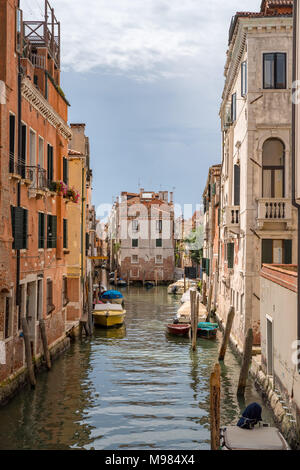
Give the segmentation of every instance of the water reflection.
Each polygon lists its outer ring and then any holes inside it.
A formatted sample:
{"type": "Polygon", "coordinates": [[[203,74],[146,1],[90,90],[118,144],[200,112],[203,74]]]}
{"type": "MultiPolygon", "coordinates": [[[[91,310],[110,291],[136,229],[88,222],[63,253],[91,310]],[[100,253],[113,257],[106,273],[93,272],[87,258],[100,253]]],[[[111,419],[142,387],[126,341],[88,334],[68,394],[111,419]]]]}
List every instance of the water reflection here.
{"type": "MultiPolygon", "coordinates": [[[[52,370],[39,376],[36,391],[26,389],[8,405],[0,410],[0,449],[65,449],[69,448],[122,449],[209,449],[209,374],[217,358],[221,335],[214,341],[199,338],[196,351],[192,352],[189,338],[166,335],[166,324],[171,321],[178,307],[178,298],[168,295],[165,288],[143,289],[126,288],[123,292],[126,300],[126,326],[109,330],[97,329],[92,340],[75,343],[69,351],[53,365],[52,370]]],[[[225,364],[221,366],[222,390],[222,425],[236,421],[246,404],[238,402],[236,395],[239,367],[236,358],[228,350],[225,364]]],[[[246,402],[261,401],[250,381],[246,391],[246,402]]],[[[263,417],[269,421],[269,413],[264,407],[263,417]]]]}

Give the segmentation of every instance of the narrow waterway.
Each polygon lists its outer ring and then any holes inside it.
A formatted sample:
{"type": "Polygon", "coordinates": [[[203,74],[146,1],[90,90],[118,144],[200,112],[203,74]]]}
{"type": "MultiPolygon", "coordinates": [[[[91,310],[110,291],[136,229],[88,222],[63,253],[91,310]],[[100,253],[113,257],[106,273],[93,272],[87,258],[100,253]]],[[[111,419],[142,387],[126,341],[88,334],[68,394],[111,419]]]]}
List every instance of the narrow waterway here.
{"type": "MultiPolygon", "coordinates": [[[[179,298],[167,294],[166,288],[160,287],[148,291],[142,288],[124,289],[127,311],[126,326],[112,330],[96,330],[93,339],[75,342],[69,351],[53,364],[52,371],[40,374],[36,390],[25,389],[6,406],[0,409],[0,449],[116,449],[189,450],[210,448],[209,417],[209,375],[212,367],[216,361],[221,338],[220,332],[216,341],[198,339],[197,351],[192,354],[188,338],[176,338],[166,335],[165,326],[174,316],[179,304],[179,298]]],[[[225,364],[222,368],[222,424],[235,423],[246,404],[237,401],[236,392],[239,369],[238,363],[232,352],[228,351],[225,364]]],[[[251,381],[246,390],[246,403],[256,401],[263,404],[251,381]]],[[[270,412],[263,406],[263,418],[272,423],[270,412]]]]}

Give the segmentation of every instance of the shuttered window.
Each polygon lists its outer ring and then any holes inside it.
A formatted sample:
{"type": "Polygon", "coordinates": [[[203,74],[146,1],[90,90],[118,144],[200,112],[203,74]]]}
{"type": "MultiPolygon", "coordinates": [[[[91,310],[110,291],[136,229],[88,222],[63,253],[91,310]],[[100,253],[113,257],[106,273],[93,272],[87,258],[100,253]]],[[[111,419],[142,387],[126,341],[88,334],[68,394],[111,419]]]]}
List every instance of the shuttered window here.
{"type": "Polygon", "coordinates": [[[292,240],[284,240],[284,263],[287,264],[292,264],[292,240]]]}
{"type": "Polygon", "coordinates": [[[53,154],[53,148],[52,146],[48,144],[47,147],[47,177],[48,183],[52,182],[54,177],[54,173],[53,154]]]}
{"type": "Polygon", "coordinates": [[[28,225],[28,211],[20,207],[15,207],[11,206],[12,233],[14,239],[12,247],[14,249],[20,250],[21,249],[27,249],[28,225]]]}
{"type": "Polygon", "coordinates": [[[272,264],[273,262],[273,240],[271,239],[263,239],[262,242],[262,263],[265,264],[272,264]]]}
{"type": "Polygon", "coordinates": [[[9,120],[9,172],[11,173],[15,173],[15,116],[11,114],[10,113],[9,120]]]}
{"type": "Polygon", "coordinates": [[[245,60],[241,65],[241,96],[243,96],[243,97],[247,95],[247,63],[245,60]]]}
{"type": "Polygon", "coordinates": [[[156,239],[156,247],[162,247],[162,239],[156,239]]]}
{"type": "Polygon", "coordinates": [[[234,243],[228,243],[227,246],[227,254],[228,268],[231,269],[233,268],[234,262],[234,243]]]}
{"type": "Polygon", "coordinates": [[[234,204],[235,206],[239,206],[240,204],[240,166],[238,165],[234,165],[234,204]]]}
{"type": "Polygon", "coordinates": [[[68,159],[64,157],[63,158],[63,182],[66,184],[68,184],[68,159]]]}
{"type": "Polygon", "coordinates": [[[47,218],[47,248],[56,248],[57,244],[57,218],[56,216],[48,215],[47,218]]]}
{"type": "Polygon", "coordinates": [[[236,121],[236,94],[235,92],[232,96],[231,101],[231,121],[234,122],[236,121]]]}
{"type": "Polygon", "coordinates": [[[68,248],[68,221],[67,219],[63,219],[63,248],[66,249],[68,248]]]}
{"type": "Polygon", "coordinates": [[[138,239],[132,239],[132,247],[134,248],[138,247],[138,239]]]}
{"type": "Polygon", "coordinates": [[[38,213],[38,248],[45,248],[45,214],[43,213],[38,213]]]}
{"type": "Polygon", "coordinates": [[[86,233],[86,255],[88,255],[89,247],[89,233],[86,233]]]}

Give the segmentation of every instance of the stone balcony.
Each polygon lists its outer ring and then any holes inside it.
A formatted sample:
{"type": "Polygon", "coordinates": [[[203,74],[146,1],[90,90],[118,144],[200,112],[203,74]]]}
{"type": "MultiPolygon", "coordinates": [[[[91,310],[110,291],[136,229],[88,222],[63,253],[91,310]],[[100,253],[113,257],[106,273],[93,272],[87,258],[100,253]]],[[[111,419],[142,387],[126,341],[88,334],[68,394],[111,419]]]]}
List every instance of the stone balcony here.
{"type": "Polygon", "coordinates": [[[234,233],[239,233],[240,229],[240,206],[229,206],[225,208],[225,210],[223,222],[224,226],[234,233]]]}
{"type": "Polygon", "coordinates": [[[280,230],[284,223],[286,228],[291,228],[292,222],[292,206],[291,199],[283,198],[262,198],[258,200],[258,208],[257,225],[259,229],[270,227],[270,223],[274,228],[274,224],[278,224],[278,229],[280,230]]]}

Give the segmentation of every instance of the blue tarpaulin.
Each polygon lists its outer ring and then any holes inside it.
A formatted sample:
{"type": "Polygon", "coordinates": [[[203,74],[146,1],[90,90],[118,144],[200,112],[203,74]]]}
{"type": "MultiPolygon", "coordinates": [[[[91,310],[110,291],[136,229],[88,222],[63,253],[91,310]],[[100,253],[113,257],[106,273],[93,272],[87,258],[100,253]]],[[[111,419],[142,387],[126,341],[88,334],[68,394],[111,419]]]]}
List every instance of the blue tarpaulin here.
{"type": "Polygon", "coordinates": [[[101,298],[106,299],[118,299],[123,298],[123,294],[118,291],[114,290],[111,290],[104,292],[101,297],[101,298]]]}

